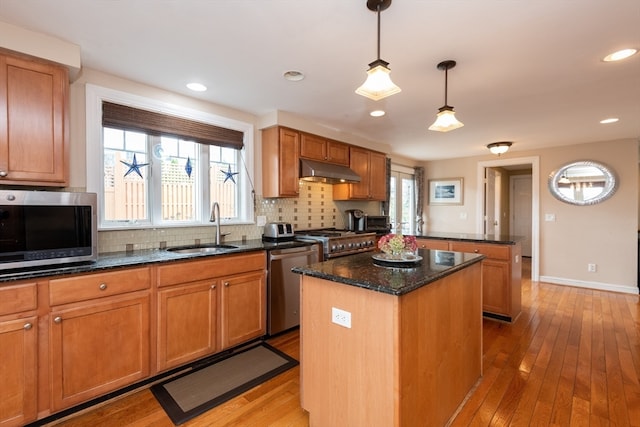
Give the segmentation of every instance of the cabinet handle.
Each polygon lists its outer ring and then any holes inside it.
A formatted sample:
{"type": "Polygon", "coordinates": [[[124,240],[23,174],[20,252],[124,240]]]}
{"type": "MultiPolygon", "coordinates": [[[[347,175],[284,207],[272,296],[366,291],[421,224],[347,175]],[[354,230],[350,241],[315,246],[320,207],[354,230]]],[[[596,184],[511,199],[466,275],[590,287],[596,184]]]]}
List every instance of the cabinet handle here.
{"type": "Polygon", "coordinates": [[[475,249],[474,252],[477,253],[480,251],[477,249],[475,249]]]}
{"type": "Polygon", "coordinates": [[[99,285],[99,289],[104,291],[105,290],[107,289],[107,285],[106,283],[102,283],[99,285]]]}
{"type": "Polygon", "coordinates": [[[216,289],[216,285],[214,284],[215,285],[211,285],[211,289],[214,290],[216,289]]]}
{"type": "Polygon", "coordinates": [[[2,178],[7,177],[8,173],[5,171],[0,171],[0,178],[2,178]]]}
{"type": "Polygon", "coordinates": [[[229,282],[224,282],[224,286],[227,287],[229,286],[229,282]]]}
{"type": "Polygon", "coordinates": [[[30,330],[32,328],[32,324],[28,322],[29,323],[26,323],[23,327],[24,330],[30,330]]]}
{"type": "Polygon", "coordinates": [[[62,322],[62,318],[59,316],[58,316],[54,318],[54,323],[58,324],[62,322]]]}

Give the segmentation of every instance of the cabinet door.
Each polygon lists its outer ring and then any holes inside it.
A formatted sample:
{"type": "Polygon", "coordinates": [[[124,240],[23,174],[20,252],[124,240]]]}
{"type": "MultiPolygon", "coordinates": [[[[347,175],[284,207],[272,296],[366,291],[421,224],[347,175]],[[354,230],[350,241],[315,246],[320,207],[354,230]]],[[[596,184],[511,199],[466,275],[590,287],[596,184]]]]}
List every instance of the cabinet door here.
{"type": "Polygon", "coordinates": [[[37,415],[36,401],[37,341],[37,316],[32,316],[14,320],[0,321],[0,377],[2,381],[0,388],[0,426],[21,426],[36,419],[37,415]]]}
{"type": "Polygon", "coordinates": [[[218,290],[217,281],[209,280],[186,286],[179,286],[161,289],[158,293],[157,367],[160,371],[186,363],[216,352],[217,350],[218,323],[217,294],[218,290]]]}
{"type": "Polygon", "coordinates": [[[369,200],[384,201],[386,198],[387,178],[386,169],[386,157],[384,154],[375,152],[370,152],[369,163],[369,192],[368,196],[369,200]]]}
{"type": "Polygon", "coordinates": [[[315,135],[305,133],[301,133],[300,140],[300,157],[321,161],[327,161],[327,140],[315,135]]]}
{"type": "Polygon", "coordinates": [[[0,55],[0,182],[10,184],[66,185],[67,173],[65,146],[67,140],[68,76],[65,68],[20,58],[0,55]]]}
{"type": "Polygon", "coordinates": [[[54,308],[50,315],[50,369],[52,410],[56,411],[117,389],[146,377],[150,374],[149,349],[150,338],[149,323],[149,294],[136,293],[136,295],[113,297],[89,301],[71,308],[54,308]]]}
{"type": "Polygon", "coordinates": [[[509,265],[508,261],[501,261],[490,259],[485,259],[482,261],[483,293],[483,311],[503,315],[509,317],[511,316],[511,303],[509,265]]]}
{"type": "Polygon", "coordinates": [[[349,149],[349,145],[338,141],[327,140],[327,160],[332,163],[336,164],[340,164],[345,166],[349,166],[350,162],[349,149]]]}
{"type": "Polygon", "coordinates": [[[227,348],[264,335],[266,331],[266,275],[264,271],[250,273],[223,278],[221,294],[222,306],[222,323],[221,327],[222,337],[222,347],[227,348]]]}
{"type": "Polygon", "coordinates": [[[370,174],[369,157],[370,159],[369,150],[352,147],[350,151],[350,167],[362,178],[359,183],[349,184],[345,184],[349,186],[350,190],[349,198],[354,199],[369,199],[370,174]]]}

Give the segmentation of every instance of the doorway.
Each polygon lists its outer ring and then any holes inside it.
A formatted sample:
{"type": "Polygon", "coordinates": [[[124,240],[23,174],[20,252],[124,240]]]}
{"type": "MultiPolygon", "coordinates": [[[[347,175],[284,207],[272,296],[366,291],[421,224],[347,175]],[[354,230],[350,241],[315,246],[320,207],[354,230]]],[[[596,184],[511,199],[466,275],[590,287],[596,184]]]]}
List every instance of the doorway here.
{"type": "Polygon", "coordinates": [[[478,212],[476,227],[477,233],[484,234],[486,221],[484,208],[487,192],[485,181],[486,168],[514,167],[519,166],[531,168],[531,259],[531,279],[535,281],[539,280],[539,194],[540,192],[539,157],[534,157],[512,158],[478,162],[477,171],[477,207],[476,211],[478,212]]]}

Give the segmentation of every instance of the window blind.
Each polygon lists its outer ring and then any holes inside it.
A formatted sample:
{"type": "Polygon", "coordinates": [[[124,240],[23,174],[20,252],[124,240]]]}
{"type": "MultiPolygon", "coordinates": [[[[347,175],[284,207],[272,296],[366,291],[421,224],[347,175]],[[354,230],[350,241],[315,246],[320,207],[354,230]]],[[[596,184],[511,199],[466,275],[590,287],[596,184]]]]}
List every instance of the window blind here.
{"type": "Polygon", "coordinates": [[[103,101],[102,108],[102,125],[124,130],[139,131],[155,135],[166,135],[194,141],[198,143],[226,147],[241,150],[243,146],[243,132],[225,128],[188,119],[103,101]]]}

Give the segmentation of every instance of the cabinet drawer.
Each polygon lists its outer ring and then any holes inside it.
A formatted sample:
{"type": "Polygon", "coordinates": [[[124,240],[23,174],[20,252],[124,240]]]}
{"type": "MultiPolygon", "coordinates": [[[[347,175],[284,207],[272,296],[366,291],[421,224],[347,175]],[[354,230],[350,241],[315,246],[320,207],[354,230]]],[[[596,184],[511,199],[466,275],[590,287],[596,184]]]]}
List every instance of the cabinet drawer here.
{"type": "Polygon", "coordinates": [[[447,240],[429,239],[422,239],[418,238],[416,241],[418,248],[422,249],[445,250],[449,250],[449,243],[447,240]]]}
{"type": "Polygon", "coordinates": [[[92,274],[51,280],[49,288],[49,297],[51,305],[57,305],[115,295],[140,290],[148,289],[150,286],[150,278],[149,267],[120,270],[106,273],[92,274]]]}
{"type": "Polygon", "coordinates": [[[158,286],[168,286],[177,284],[209,279],[224,276],[266,269],[266,252],[262,251],[247,254],[243,254],[220,256],[212,257],[204,260],[188,261],[175,263],[167,265],[162,265],[157,268],[157,274],[158,286]]]}
{"type": "Polygon", "coordinates": [[[29,283],[5,286],[0,286],[0,315],[4,315],[37,309],[37,285],[34,281],[29,283]]]}
{"type": "Polygon", "coordinates": [[[510,256],[510,250],[509,246],[493,244],[481,244],[466,242],[459,242],[451,241],[451,250],[457,252],[478,253],[484,255],[488,258],[495,259],[509,260],[510,256]]]}

